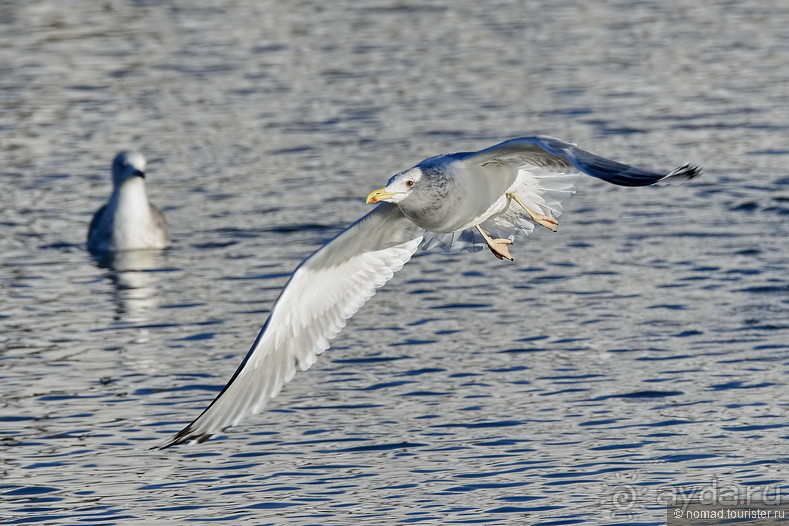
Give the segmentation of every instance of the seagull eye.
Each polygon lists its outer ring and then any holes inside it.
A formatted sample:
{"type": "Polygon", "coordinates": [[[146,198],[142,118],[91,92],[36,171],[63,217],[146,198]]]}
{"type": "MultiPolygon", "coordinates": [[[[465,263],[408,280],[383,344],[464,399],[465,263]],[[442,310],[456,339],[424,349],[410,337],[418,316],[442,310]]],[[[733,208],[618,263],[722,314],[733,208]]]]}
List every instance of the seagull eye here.
{"type": "Polygon", "coordinates": [[[415,182],[414,181],[409,179],[410,180],[406,180],[405,183],[406,187],[410,188],[414,186],[415,182]]]}

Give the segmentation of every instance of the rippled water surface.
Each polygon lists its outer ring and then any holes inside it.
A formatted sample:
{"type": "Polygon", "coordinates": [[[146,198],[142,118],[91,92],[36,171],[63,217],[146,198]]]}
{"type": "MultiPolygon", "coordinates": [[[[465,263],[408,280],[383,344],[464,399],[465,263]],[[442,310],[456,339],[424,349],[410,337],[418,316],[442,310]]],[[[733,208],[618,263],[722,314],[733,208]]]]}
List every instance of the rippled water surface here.
{"type": "Polygon", "coordinates": [[[267,524],[664,523],[666,495],[715,485],[737,491],[784,493],[788,478],[787,367],[789,360],[789,146],[789,8],[784,1],[500,2],[396,1],[132,2],[0,2],[0,262],[1,520],[9,524],[153,524],[201,522],[267,524]],[[436,153],[479,149],[508,138],[541,133],[560,136],[607,156],[663,170],[689,160],[705,165],[705,177],[683,186],[626,190],[585,177],[561,219],[559,233],[538,232],[513,249],[516,263],[499,262],[487,252],[458,256],[420,252],[357,316],[312,369],[297,376],[262,414],[206,444],[157,452],[147,450],[197,415],[229,378],[254,338],[281,286],[298,262],[367,210],[362,198],[396,172],[436,153]],[[148,158],[148,193],[167,215],[175,237],[172,249],[108,265],[87,255],[83,244],[91,214],[108,197],[111,156],[125,148],[139,148],[148,158]]]}

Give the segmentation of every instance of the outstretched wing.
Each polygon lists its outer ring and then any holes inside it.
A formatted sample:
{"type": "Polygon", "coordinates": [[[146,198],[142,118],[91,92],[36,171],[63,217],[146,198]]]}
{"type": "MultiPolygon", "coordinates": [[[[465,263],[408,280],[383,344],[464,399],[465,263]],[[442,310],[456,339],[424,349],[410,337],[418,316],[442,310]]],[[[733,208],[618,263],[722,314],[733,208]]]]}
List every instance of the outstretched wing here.
{"type": "MultiPolygon", "coordinates": [[[[468,174],[470,185],[477,185],[472,194],[480,198],[480,212],[498,197],[508,193],[515,193],[532,210],[555,219],[563,212],[563,201],[575,193],[575,183],[581,172],[617,185],[626,186],[647,186],[691,179],[701,174],[701,168],[686,164],[666,173],[656,172],[634,167],[595,155],[560,139],[547,136],[533,136],[509,140],[480,151],[449,154],[429,159],[420,164],[439,164],[449,167],[452,172],[468,174]]],[[[517,237],[531,234],[535,225],[525,218],[522,207],[515,205],[490,215],[481,225],[491,236],[513,240],[517,237]]],[[[437,246],[447,253],[483,250],[487,245],[475,228],[446,233],[426,232],[422,247],[426,249],[437,246]]]]}
{"type": "Polygon", "coordinates": [[[350,317],[411,258],[422,239],[422,230],[405,218],[395,204],[383,203],[345,230],[303,262],[292,275],[272,309],[269,317],[242,363],[222,391],[201,415],[172,438],[157,447],[164,448],[190,441],[203,442],[224,428],[236,425],[247,414],[261,412],[267,401],[279,393],[284,384],[292,379],[297,370],[306,370],[317,360],[317,356],[330,347],[330,342],[342,329],[350,317]]]}
{"type": "Polygon", "coordinates": [[[701,167],[685,164],[667,173],[656,172],[635,167],[595,155],[561,139],[548,136],[535,136],[512,139],[477,152],[454,154],[458,159],[481,164],[495,160],[514,158],[520,158],[526,163],[549,168],[571,165],[582,172],[616,185],[625,186],[646,186],[658,183],[676,182],[695,178],[701,174],[701,167]]]}

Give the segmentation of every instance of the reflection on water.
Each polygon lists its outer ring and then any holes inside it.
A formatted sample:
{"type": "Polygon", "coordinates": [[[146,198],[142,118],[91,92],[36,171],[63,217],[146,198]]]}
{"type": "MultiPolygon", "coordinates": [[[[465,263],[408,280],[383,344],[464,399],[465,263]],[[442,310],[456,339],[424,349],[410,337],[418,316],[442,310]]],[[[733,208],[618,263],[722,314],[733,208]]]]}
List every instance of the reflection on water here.
{"type": "Polygon", "coordinates": [[[259,524],[536,524],[665,523],[665,508],[658,496],[700,487],[777,488],[787,494],[786,365],[789,361],[789,246],[786,242],[789,15],[784,1],[574,2],[377,1],[94,2],[5,1],[0,9],[0,402],[0,521],[21,524],[166,524],[205,521],[259,524]],[[148,448],[182,427],[217,394],[252,342],[282,286],[299,261],[366,211],[363,198],[392,174],[436,153],[482,148],[507,138],[538,133],[557,135],[612,158],[660,169],[688,161],[705,165],[705,177],[681,187],[621,189],[583,178],[555,233],[539,232],[512,248],[515,264],[498,263],[487,251],[469,255],[418,254],[357,316],[309,372],[297,375],[264,414],[199,447],[149,453],[148,448]],[[166,214],[176,241],[166,253],[132,253],[98,265],[83,248],[89,217],[107,195],[107,156],[130,148],[144,150],[157,177],[148,193],[166,214]]]}
{"type": "Polygon", "coordinates": [[[128,322],[140,322],[148,320],[153,312],[159,304],[157,291],[158,281],[163,274],[155,272],[163,268],[163,256],[160,250],[133,250],[111,253],[106,253],[95,257],[98,267],[109,270],[109,277],[115,288],[116,319],[128,322]]]}

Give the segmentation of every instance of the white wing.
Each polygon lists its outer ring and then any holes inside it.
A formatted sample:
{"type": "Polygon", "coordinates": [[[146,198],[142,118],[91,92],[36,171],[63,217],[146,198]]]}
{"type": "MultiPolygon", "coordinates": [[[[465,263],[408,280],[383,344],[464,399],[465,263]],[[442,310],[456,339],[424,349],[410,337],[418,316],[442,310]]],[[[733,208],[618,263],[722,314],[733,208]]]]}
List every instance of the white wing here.
{"type": "Polygon", "coordinates": [[[302,263],[293,274],[275,303],[269,317],[247,355],[223,390],[200,416],[176,435],[157,447],[164,448],[190,441],[203,442],[226,427],[237,425],[247,414],[261,412],[267,401],[279,393],[284,384],[292,379],[297,370],[306,370],[317,360],[317,356],[330,347],[330,342],[343,328],[350,317],[410,259],[422,240],[422,230],[405,218],[396,205],[384,203],[352,225],[302,263]]]}

